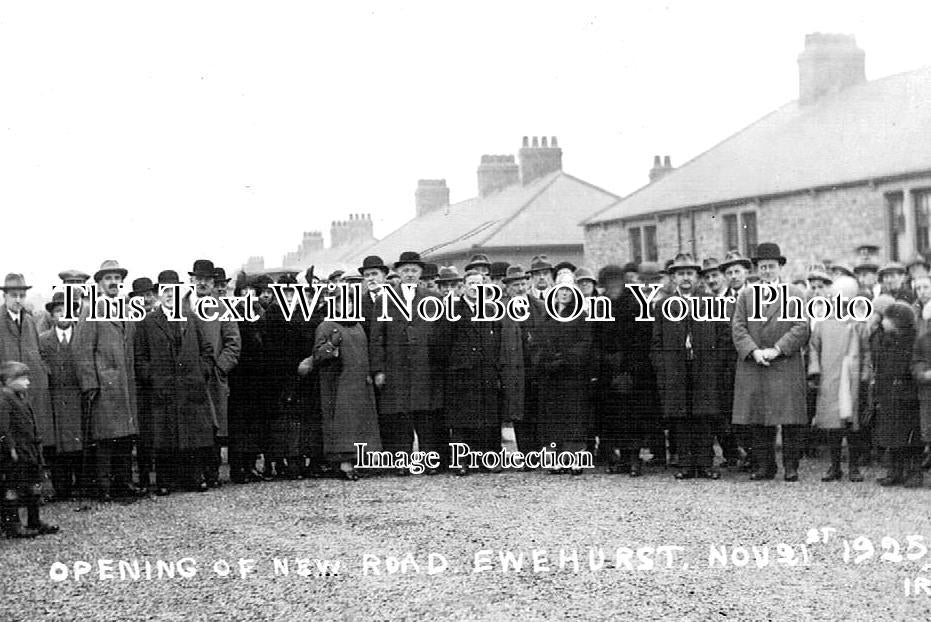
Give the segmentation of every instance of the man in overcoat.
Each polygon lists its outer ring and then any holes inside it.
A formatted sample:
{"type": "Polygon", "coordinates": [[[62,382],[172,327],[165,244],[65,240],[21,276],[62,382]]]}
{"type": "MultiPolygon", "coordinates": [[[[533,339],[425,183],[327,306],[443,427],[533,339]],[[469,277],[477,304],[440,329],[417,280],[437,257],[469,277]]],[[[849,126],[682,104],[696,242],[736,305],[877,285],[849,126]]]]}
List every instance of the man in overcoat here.
{"type": "MultiPolygon", "coordinates": [[[[776,243],[760,243],[753,259],[760,278],[760,283],[745,287],[738,296],[732,323],[733,342],[737,350],[733,414],[733,424],[753,426],[753,453],[757,468],[750,476],[752,480],[774,479],[776,473],[775,446],[778,425],[782,427],[784,479],[789,482],[797,481],[802,434],[807,423],[805,366],[801,352],[809,337],[809,326],[804,317],[797,321],[783,320],[777,296],[767,297],[765,291],[759,293],[764,300],[776,297],[777,301],[762,306],[761,310],[755,309],[754,293],[756,289],[783,284],[779,273],[786,260],[776,243]],[[762,314],[762,321],[751,320],[755,312],[762,314]]],[[[804,292],[796,286],[787,285],[788,294],[804,300],[804,292]]]]}
{"type": "Polygon", "coordinates": [[[673,295],[680,303],[667,305],[670,312],[679,313],[682,306],[686,308],[685,318],[675,321],[661,312],[657,314],[653,326],[651,357],[655,370],[665,416],[676,423],[680,470],[675,474],[677,479],[705,478],[718,479],[719,475],[713,468],[714,426],[721,410],[721,378],[729,352],[730,329],[727,323],[707,320],[712,302],[711,297],[698,295],[698,277],[702,267],[687,254],[679,254],[668,269],[676,286],[673,295]],[[697,315],[693,313],[692,306],[697,306],[697,315]]]}
{"type": "MultiPolygon", "coordinates": [[[[132,453],[134,437],[138,434],[133,340],[135,323],[118,319],[89,321],[89,308],[83,310],[75,331],[73,348],[77,363],[77,369],[83,400],[90,416],[90,440],[94,443],[98,492],[101,500],[109,500],[114,496],[143,496],[146,490],[132,482],[132,453]]],[[[115,260],[105,260],[94,276],[99,295],[97,306],[97,318],[103,318],[107,308],[114,309],[117,304],[121,285],[127,273],[115,260]]]]}

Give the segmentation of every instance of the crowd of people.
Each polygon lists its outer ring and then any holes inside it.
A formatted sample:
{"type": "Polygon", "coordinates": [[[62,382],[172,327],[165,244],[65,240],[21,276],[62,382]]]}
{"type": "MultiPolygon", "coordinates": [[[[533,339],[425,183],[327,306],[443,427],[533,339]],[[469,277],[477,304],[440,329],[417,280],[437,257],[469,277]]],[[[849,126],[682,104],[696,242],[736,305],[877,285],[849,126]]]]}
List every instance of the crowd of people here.
{"type": "MultiPolygon", "coordinates": [[[[327,476],[357,480],[356,444],[386,452],[435,451],[448,456],[450,442],[463,442],[479,453],[502,450],[502,427],[512,429],[518,451],[590,451],[607,472],[641,476],[646,466],[674,467],[676,479],[719,479],[721,467],[748,472],[751,480],[774,480],[779,430],[785,482],[798,481],[799,459],[827,445],[831,463],[822,481],[841,480],[843,440],[847,440],[849,481],[863,481],[863,462],[886,459],[888,470],[880,484],[921,487],[925,445],[931,440],[931,280],[926,259],[880,266],[869,260],[813,266],[805,278],[788,282],[779,246],[764,242],[750,258],[735,251],[699,262],[684,252],[667,262],[603,266],[599,272],[537,255],[526,268],[475,254],[461,273],[453,266],[435,266],[408,250],[389,266],[378,256],[367,256],[355,272],[277,274],[281,298],[273,290],[271,276],[239,274],[234,281],[209,260],[195,260],[180,307],[191,310],[201,298],[249,294],[257,321],[209,320],[187,312],[183,323],[169,319],[180,275],[174,270],[135,279],[123,292],[127,269],[108,259],[92,277],[98,305],[111,305],[124,296],[141,299],[147,313],[142,321],[89,321],[88,297],[76,300],[71,321],[61,291],[41,310],[24,307],[28,285],[20,273],[6,275],[0,319],[0,474],[3,532],[9,537],[31,537],[59,530],[38,517],[43,495],[59,499],[92,496],[104,501],[218,487],[224,447],[232,483],[327,476]],[[783,320],[778,302],[764,306],[764,321],[750,320],[754,283],[788,283],[788,293],[802,298],[823,295],[864,296],[874,304],[869,322],[836,318],[783,320]],[[311,296],[305,283],[361,282],[361,304],[351,288],[334,288],[325,294],[339,309],[361,306],[364,321],[328,321],[320,298],[309,319],[287,313],[295,296],[311,296]],[[475,322],[478,284],[499,284],[508,299],[526,298],[529,319],[475,322]],[[654,322],[638,322],[639,300],[628,284],[660,285],[653,306],[672,296],[694,300],[693,313],[678,322],[659,313],[654,322]],[[432,321],[381,302],[388,286],[409,302],[454,294],[458,319],[432,321]],[[609,299],[613,322],[591,322],[577,312],[574,291],[609,299]],[[699,321],[715,297],[725,298],[730,321],[699,321]],[[545,309],[544,298],[556,287],[556,317],[545,309]],[[724,461],[715,466],[715,443],[724,461]]],[[[63,284],[86,284],[92,276],[72,269],[58,274],[63,284]]],[[[467,476],[473,469],[462,465],[454,474],[467,476]]],[[[553,470],[579,476],[581,468],[553,470]]]]}

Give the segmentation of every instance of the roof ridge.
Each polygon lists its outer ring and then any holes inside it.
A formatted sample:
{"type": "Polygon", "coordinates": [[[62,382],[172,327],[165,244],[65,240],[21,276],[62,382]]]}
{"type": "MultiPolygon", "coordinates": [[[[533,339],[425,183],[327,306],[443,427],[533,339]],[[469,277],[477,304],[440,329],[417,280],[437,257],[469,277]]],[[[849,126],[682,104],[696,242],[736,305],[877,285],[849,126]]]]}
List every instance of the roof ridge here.
{"type": "Polygon", "coordinates": [[[505,226],[511,222],[530,205],[558,179],[565,174],[561,169],[551,174],[552,178],[548,181],[526,201],[524,202],[507,217],[485,237],[478,242],[479,246],[483,245],[494,236],[505,226]]]}

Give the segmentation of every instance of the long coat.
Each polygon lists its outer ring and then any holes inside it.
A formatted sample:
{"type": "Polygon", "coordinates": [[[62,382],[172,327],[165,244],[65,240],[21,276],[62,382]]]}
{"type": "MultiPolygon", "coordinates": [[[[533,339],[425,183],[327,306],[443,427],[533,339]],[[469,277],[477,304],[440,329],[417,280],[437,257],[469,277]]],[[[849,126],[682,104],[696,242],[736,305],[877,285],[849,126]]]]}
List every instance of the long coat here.
{"type": "Polygon", "coordinates": [[[931,369],[931,332],[926,332],[917,339],[914,349],[912,364],[912,370],[917,384],[920,407],[920,417],[922,437],[925,443],[931,443],[931,381],[924,378],[924,373],[931,369]]]}
{"type": "Polygon", "coordinates": [[[539,391],[538,438],[543,444],[588,441],[593,433],[595,420],[593,379],[597,377],[597,368],[593,347],[592,323],[587,321],[583,315],[569,322],[560,322],[548,316],[543,321],[539,342],[539,391]]]}
{"type": "Polygon", "coordinates": [[[254,455],[263,452],[266,423],[265,376],[266,372],[263,356],[264,310],[256,300],[252,307],[259,319],[254,322],[242,322],[239,326],[241,349],[238,363],[229,373],[228,427],[230,448],[230,452],[238,452],[242,455],[254,455]]]}
{"type": "MultiPolygon", "coordinates": [[[[729,323],[719,321],[704,321],[692,319],[691,314],[682,320],[674,322],[659,313],[653,323],[651,358],[656,373],[657,383],[665,416],[670,419],[700,419],[709,420],[719,415],[722,405],[724,374],[727,367],[727,360],[733,354],[729,323]],[[686,380],[691,366],[691,394],[686,380]]],[[[706,314],[709,303],[708,297],[698,297],[698,302],[702,307],[699,318],[706,314]]]]}
{"type": "Polygon", "coordinates": [[[852,320],[841,321],[832,318],[814,323],[809,344],[809,356],[808,375],[820,375],[814,426],[823,429],[841,429],[846,427],[845,420],[842,416],[842,409],[847,414],[853,431],[859,430],[860,385],[871,379],[872,367],[869,340],[869,328],[865,323],[852,320]]]}
{"type": "MultiPolygon", "coordinates": [[[[749,321],[753,311],[753,291],[756,285],[743,287],[738,297],[731,326],[733,339],[737,352],[732,423],[743,425],[808,425],[806,399],[807,389],[804,360],[801,351],[809,336],[808,321],[782,321],[779,302],[763,306],[763,321],[749,321]],[[758,365],[752,358],[753,350],[778,347],[783,353],[770,363],[769,367],[758,365]]],[[[789,284],[787,293],[804,300],[804,293],[798,288],[789,284]]]]}
{"type": "Polygon", "coordinates": [[[326,458],[331,461],[351,460],[355,453],[354,443],[367,443],[367,451],[381,451],[381,441],[373,387],[369,367],[368,347],[363,325],[356,323],[321,322],[317,327],[314,348],[315,365],[319,365],[320,400],[322,413],[323,449],[326,458]],[[332,341],[338,343],[338,357],[327,360],[325,352],[332,341]]]}
{"type": "Polygon", "coordinates": [[[41,335],[39,339],[40,354],[48,369],[50,399],[54,421],[55,436],[54,443],[58,452],[79,452],[83,447],[81,391],[77,373],[73,342],[75,329],[72,328],[72,341],[66,344],[59,342],[56,330],[52,328],[41,335]]]}
{"type": "MultiPolygon", "coordinates": [[[[92,441],[122,438],[138,434],[134,364],[134,334],[136,322],[125,322],[113,320],[88,321],[88,310],[84,309],[74,330],[73,344],[78,376],[82,392],[94,389],[100,390],[91,407],[90,433],[92,441]]],[[[102,309],[98,317],[104,317],[102,309]]],[[[101,307],[106,302],[100,300],[101,307]]]]}
{"type": "MultiPolygon", "coordinates": [[[[370,328],[370,357],[372,374],[385,373],[385,383],[380,390],[379,403],[380,414],[392,414],[439,410],[443,405],[443,377],[438,358],[442,356],[437,347],[437,322],[428,322],[417,313],[417,305],[424,297],[435,297],[418,285],[412,304],[412,321],[407,321],[390,301],[388,305],[388,315],[393,321],[377,322],[370,328]]],[[[397,287],[398,296],[404,301],[403,290],[397,287]]]]}
{"type": "Polygon", "coordinates": [[[912,373],[913,341],[914,334],[894,334],[882,333],[879,338],[875,372],[875,388],[874,392],[877,409],[873,426],[872,440],[878,447],[895,448],[921,445],[920,420],[920,410],[918,400],[918,390],[912,373]]]}
{"type": "Polygon", "coordinates": [[[42,450],[42,441],[34,412],[28,397],[19,394],[3,386],[0,390],[0,479],[5,480],[0,488],[0,492],[5,488],[21,489],[28,487],[34,490],[41,484],[44,461],[42,450]],[[12,462],[11,452],[14,448],[17,453],[17,462],[12,462]]]}
{"type": "Polygon", "coordinates": [[[30,369],[30,386],[28,398],[36,417],[42,442],[47,445],[53,445],[55,441],[54,423],[48,387],[48,372],[39,352],[38,335],[35,320],[29,312],[24,309],[20,312],[21,325],[18,329],[9,314],[7,307],[4,303],[0,308],[0,362],[13,360],[25,363],[30,369]]]}
{"type": "Polygon", "coordinates": [[[212,344],[207,341],[197,322],[170,322],[160,308],[148,313],[139,324],[134,335],[135,372],[138,390],[139,422],[141,440],[154,450],[174,449],[186,450],[213,446],[213,422],[208,391],[208,381],[213,371],[213,359],[212,344]]]}
{"type": "MultiPolygon", "coordinates": [[[[189,310],[185,314],[185,316],[199,324],[207,340],[212,346],[214,360],[213,369],[208,384],[217,437],[227,437],[229,433],[228,424],[229,374],[238,362],[241,349],[241,342],[238,323],[234,321],[205,321],[189,310]]],[[[191,301],[189,295],[185,301],[189,309],[191,301]]],[[[222,307],[218,303],[217,310],[218,314],[222,314],[222,307]]]]}

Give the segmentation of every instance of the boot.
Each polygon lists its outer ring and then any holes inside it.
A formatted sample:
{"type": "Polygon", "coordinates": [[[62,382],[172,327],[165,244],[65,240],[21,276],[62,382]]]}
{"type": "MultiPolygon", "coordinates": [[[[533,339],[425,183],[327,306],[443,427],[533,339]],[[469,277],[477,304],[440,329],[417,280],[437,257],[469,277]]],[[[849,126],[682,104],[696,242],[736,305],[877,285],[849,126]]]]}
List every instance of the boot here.
{"type": "Polygon", "coordinates": [[[42,535],[53,534],[59,532],[59,527],[40,520],[39,515],[39,501],[38,497],[34,497],[27,502],[27,528],[34,530],[37,534],[42,535]]]}
{"type": "Polygon", "coordinates": [[[636,450],[632,450],[630,454],[629,459],[630,468],[629,473],[630,477],[638,477],[642,475],[642,468],[641,461],[639,456],[640,452],[638,447],[636,450]]]}
{"type": "Polygon", "coordinates": [[[890,449],[889,454],[890,464],[889,469],[885,477],[879,479],[879,485],[886,487],[901,484],[904,480],[903,476],[904,466],[904,462],[901,449],[890,449]]]}
{"type": "Polygon", "coordinates": [[[3,535],[9,538],[30,538],[38,536],[38,531],[23,526],[20,520],[17,500],[5,500],[0,511],[0,525],[3,535]]]}
{"type": "Polygon", "coordinates": [[[849,481],[854,482],[861,482],[865,480],[859,469],[861,458],[859,446],[859,439],[852,435],[848,435],[848,453],[849,481]]]}
{"type": "Polygon", "coordinates": [[[830,439],[830,450],[831,464],[828,471],[821,479],[822,482],[829,482],[839,480],[844,476],[840,466],[841,460],[841,452],[840,437],[835,438],[833,434],[830,439]]]}
{"type": "Polygon", "coordinates": [[[908,457],[906,459],[903,485],[907,488],[920,488],[923,484],[923,472],[920,467],[921,463],[921,456],[919,452],[910,449],[908,457]]]}

